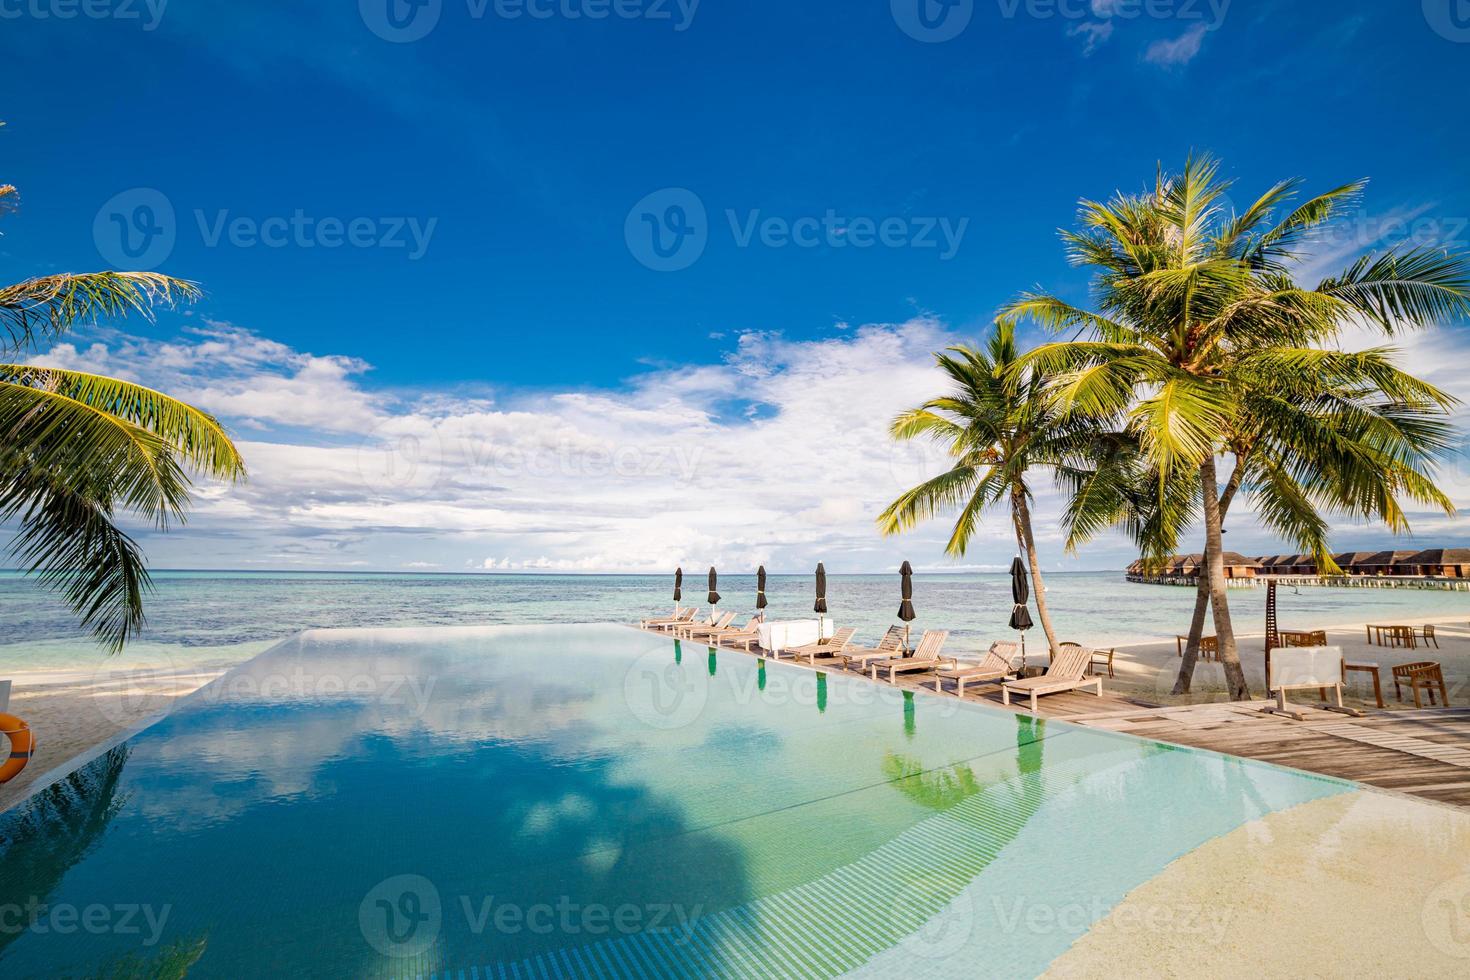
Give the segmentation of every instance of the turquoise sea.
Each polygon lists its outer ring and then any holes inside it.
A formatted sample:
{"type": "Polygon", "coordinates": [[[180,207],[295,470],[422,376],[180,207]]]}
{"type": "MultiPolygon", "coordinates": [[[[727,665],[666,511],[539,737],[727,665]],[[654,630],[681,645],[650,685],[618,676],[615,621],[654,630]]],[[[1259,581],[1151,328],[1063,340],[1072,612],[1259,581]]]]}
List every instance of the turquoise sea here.
{"type": "MultiPolygon", "coordinates": [[[[317,628],[625,622],[670,609],[672,576],[213,572],[156,572],[145,636],[124,655],[125,662],[185,664],[242,659],[301,629],[317,628]]],[[[1093,645],[1115,645],[1168,638],[1187,629],[1193,602],[1192,589],[1126,583],[1121,572],[1057,573],[1048,577],[1049,604],[1061,638],[1093,645]]],[[[0,671],[91,668],[103,663],[104,656],[76,627],[59,599],[17,572],[0,572],[0,671]]],[[[916,575],[914,628],[951,629],[951,646],[958,651],[977,650],[1004,636],[1011,605],[1009,579],[1005,574],[916,575]]],[[[1311,588],[1281,593],[1282,624],[1293,628],[1323,628],[1380,619],[1470,615],[1470,594],[1432,591],[1311,588]]],[[[900,601],[898,575],[830,575],[829,617],[873,640],[893,621],[900,601]]],[[[812,618],[813,576],[773,574],[768,581],[769,619],[812,618]]],[[[754,575],[720,575],[721,608],[738,611],[742,621],[754,611],[754,575]]],[[[1251,589],[1231,592],[1239,631],[1262,630],[1265,590],[1251,589]]],[[[686,573],[684,601],[705,607],[705,577],[686,573]]]]}

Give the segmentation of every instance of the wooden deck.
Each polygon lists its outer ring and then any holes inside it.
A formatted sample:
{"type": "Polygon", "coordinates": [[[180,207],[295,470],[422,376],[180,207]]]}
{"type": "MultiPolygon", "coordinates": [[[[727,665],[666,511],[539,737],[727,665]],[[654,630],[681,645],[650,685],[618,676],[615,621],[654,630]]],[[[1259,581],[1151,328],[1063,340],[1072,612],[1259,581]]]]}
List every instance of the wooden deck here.
{"type": "MultiPolygon", "coordinates": [[[[1172,707],[1105,692],[1103,696],[1073,691],[1041,698],[1037,715],[1184,746],[1206,749],[1350,780],[1444,804],[1470,808],[1470,708],[1441,708],[1417,710],[1369,711],[1360,719],[1292,703],[1307,719],[1301,722],[1261,712],[1268,702],[1219,703],[1172,707]]],[[[1022,714],[1030,713],[1023,701],[1003,706],[998,685],[979,685],[967,689],[965,700],[1022,714]]],[[[900,675],[898,686],[934,693],[934,675],[900,675]]],[[[819,662],[815,668],[855,676],[867,676],[819,662]]]]}

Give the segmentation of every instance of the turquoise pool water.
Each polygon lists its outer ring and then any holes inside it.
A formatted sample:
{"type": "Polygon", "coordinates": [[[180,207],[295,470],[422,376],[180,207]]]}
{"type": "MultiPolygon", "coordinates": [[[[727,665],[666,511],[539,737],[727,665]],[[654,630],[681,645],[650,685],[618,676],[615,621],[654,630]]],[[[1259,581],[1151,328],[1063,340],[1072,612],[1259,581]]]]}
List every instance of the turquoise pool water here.
{"type": "MultiPolygon", "coordinates": [[[[133,968],[139,975],[393,977],[1035,975],[1134,887],[1201,843],[1266,813],[1353,788],[1350,784],[1011,714],[650,636],[620,626],[317,631],[286,641],[182,702],[175,712],[0,818],[0,974],[8,977],[111,974],[133,968]]],[[[1208,910],[1173,910],[1172,928],[1210,929],[1208,910]]]]}

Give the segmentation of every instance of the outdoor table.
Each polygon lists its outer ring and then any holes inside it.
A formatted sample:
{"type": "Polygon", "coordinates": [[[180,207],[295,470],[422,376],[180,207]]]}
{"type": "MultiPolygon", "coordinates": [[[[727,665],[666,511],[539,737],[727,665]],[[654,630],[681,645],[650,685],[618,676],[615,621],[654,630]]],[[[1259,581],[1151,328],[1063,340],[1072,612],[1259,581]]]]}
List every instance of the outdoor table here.
{"type": "Polygon", "coordinates": [[[1301,631],[1279,630],[1278,634],[1282,646],[1291,647],[1307,647],[1321,645],[1325,645],[1325,634],[1321,631],[1301,631]]]}
{"type": "Polygon", "coordinates": [[[1343,677],[1346,682],[1346,672],[1351,671],[1369,673],[1372,677],[1374,693],[1378,708],[1385,708],[1385,703],[1382,695],[1380,668],[1379,664],[1371,662],[1355,662],[1343,661],[1343,677]]]}
{"type": "Polygon", "coordinates": [[[758,628],[760,647],[767,651],[779,651],[806,645],[831,636],[835,631],[834,621],[829,618],[820,621],[816,620],[781,621],[760,624],[758,628]]]}
{"type": "MultiPolygon", "coordinates": [[[[1219,659],[1218,646],[1218,639],[1214,636],[1202,636],[1200,642],[1199,657],[1206,661],[1219,659]]],[[[1185,646],[1188,641],[1188,636],[1176,635],[1176,648],[1178,656],[1183,656],[1185,646]]]]}
{"type": "Polygon", "coordinates": [[[1367,632],[1367,638],[1370,645],[1391,646],[1402,646],[1412,649],[1417,647],[1413,626],[1399,625],[1370,624],[1365,627],[1367,632]]]}

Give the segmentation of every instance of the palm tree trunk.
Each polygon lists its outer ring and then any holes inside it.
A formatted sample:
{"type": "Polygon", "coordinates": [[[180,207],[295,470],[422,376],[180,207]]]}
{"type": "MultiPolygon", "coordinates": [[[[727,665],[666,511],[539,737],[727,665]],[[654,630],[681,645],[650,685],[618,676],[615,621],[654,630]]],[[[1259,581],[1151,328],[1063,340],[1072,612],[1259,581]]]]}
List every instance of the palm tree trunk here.
{"type": "Polygon", "coordinates": [[[1012,491],[1012,508],[1018,543],[1027,555],[1039,619],[1049,644],[1050,655],[1054,660],[1059,652],[1058,643],[1050,617],[1040,563],[1035,548],[1030,515],[1024,487],[1014,487],[1012,491]]]}
{"type": "MultiPolygon", "coordinates": [[[[1172,695],[1182,695],[1190,693],[1194,671],[1197,663],[1206,614],[1209,608],[1211,594],[1209,577],[1202,572],[1198,579],[1196,601],[1187,642],[1176,683],[1172,691],[1172,695]]],[[[1237,453],[1233,472],[1220,498],[1219,509],[1222,526],[1233,500],[1241,485],[1246,460],[1244,453],[1237,453]]]]}
{"type": "Polygon", "coordinates": [[[1237,701],[1249,699],[1249,691],[1240,661],[1229,610],[1223,559],[1222,516],[1214,455],[1210,454],[1200,463],[1201,487],[1204,505],[1206,533],[1205,571],[1209,580],[1210,603],[1213,610],[1220,659],[1223,664],[1230,698],[1237,701]]]}

